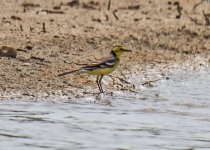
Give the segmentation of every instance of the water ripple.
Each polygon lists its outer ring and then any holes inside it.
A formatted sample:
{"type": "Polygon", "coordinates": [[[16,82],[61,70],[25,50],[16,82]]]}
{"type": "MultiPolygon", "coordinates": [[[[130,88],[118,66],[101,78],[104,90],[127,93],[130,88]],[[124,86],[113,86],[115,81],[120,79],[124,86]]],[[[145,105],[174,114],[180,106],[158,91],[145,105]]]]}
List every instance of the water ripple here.
{"type": "Polygon", "coordinates": [[[171,74],[169,80],[160,80],[151,88],[145,88],[136,95],[127,93],[113,96],[106,95],[99,100],[104,101],[109,101],[111,105],[103,105],[106,103],[88,104],[60,103],[22,102],[12,102],[2,101],[0,104],[0,147],[3,149],[13,149],[17,150],[28,149],[60,149],[64,150],[73,149],[119,149],[135,149],[158,150],[156,149],[167,150],[192,149],[198,150],[203,149],[210,149],[210,96],[209,88],[210,86],[210,75],[207,73],[198,74],[194,72],[184,74],[171,74]]]}

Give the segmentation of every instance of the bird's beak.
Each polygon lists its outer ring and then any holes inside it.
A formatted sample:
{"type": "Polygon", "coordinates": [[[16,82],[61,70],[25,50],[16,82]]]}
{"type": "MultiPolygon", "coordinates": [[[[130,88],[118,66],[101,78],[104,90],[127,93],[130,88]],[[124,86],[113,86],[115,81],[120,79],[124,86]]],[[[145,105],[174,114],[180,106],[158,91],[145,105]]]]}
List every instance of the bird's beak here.
{"type": "Polygon", "coordinates": [[[125,52],[132,52],[132,50],[127,49],[123,48],[122,50],[125,52]]]}

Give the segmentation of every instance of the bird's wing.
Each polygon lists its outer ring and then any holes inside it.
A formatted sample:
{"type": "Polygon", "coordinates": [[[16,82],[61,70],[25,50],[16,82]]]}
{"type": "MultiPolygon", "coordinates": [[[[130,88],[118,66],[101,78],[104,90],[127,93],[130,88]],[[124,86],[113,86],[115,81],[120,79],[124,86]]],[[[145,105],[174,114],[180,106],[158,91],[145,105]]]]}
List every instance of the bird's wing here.
{"type": "Polygon", "coordinates": [[[82,67],[81,69],[88,70],[92,70],[102,68],[113,68],[115,65],[117,60],[115,59],[117,58],[114,58],[110,59],[95,65],[90,65],[82,67]]]}

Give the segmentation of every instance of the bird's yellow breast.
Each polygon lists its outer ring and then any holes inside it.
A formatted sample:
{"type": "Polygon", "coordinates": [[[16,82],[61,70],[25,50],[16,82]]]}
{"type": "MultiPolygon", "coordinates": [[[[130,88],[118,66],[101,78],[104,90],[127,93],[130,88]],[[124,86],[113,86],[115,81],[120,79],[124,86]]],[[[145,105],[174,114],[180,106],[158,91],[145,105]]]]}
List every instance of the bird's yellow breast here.
{"type": "Polygon", "coordinates": [[[116,67],[112,67],[114,68],[101,68],[95,69],[89,72],[88,73],[92,75],[106,75],[114,71],[116,67]]]}

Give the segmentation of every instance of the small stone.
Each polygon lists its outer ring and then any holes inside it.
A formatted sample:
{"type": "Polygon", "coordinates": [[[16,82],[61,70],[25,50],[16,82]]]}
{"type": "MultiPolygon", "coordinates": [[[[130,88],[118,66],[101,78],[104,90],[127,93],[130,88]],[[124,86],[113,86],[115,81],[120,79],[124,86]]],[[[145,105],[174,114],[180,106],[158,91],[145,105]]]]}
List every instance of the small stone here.
{"type": "Polygon", "coordinates": [[[3,57],[7,57],[16,58],[17,54],[17,50],[12,47],[2,46],[0,49],[0,56],[3,57]]]}
{"type": "Polygon", "coordinates": [[[11,19],[16,20],[22,20],[20,17],[16,16],[11,16],[11,19]]]}
{"type": "Polygon", "coordinates": [[[60,10],[61,8],[61,6],[54,6],[53,9],[56,10],[60,10]]]}
{"type": "Polygon", "coordinates": [[[26,49],[31,50],[32,50],[33,47],[29,45],[28,46],[27,44],[26,49]]]}
{"type": "Polygon", "coordinates": [[[58,35],[54,35],[54,38],[59,38],[59,36],[58,35]]]}

